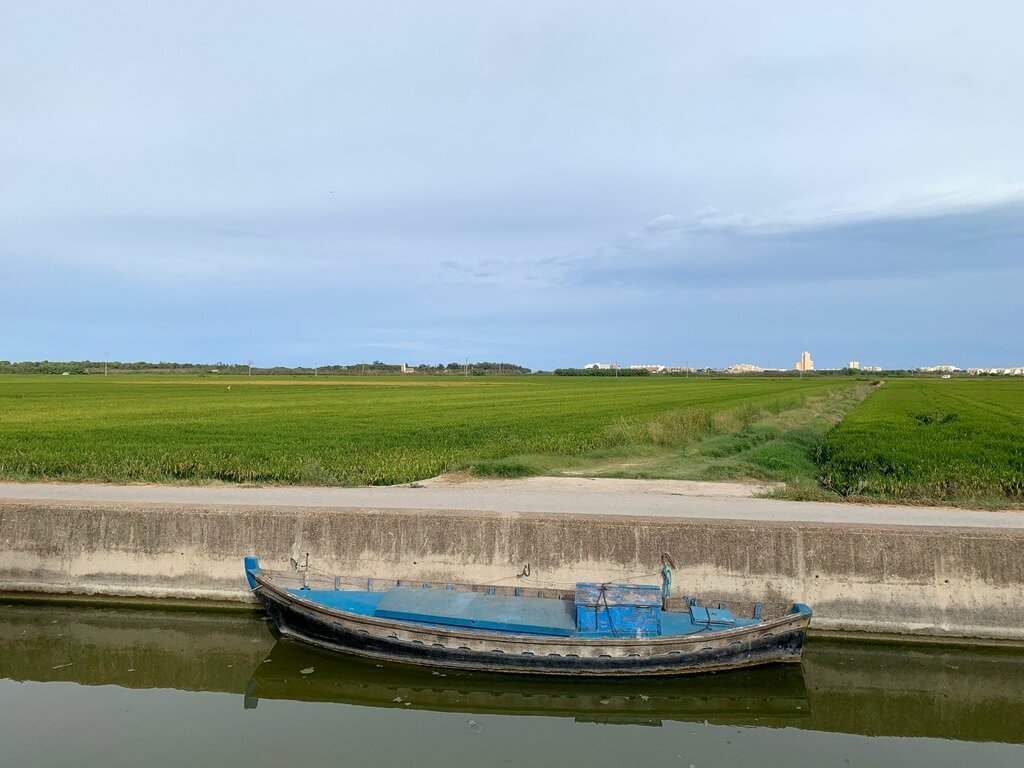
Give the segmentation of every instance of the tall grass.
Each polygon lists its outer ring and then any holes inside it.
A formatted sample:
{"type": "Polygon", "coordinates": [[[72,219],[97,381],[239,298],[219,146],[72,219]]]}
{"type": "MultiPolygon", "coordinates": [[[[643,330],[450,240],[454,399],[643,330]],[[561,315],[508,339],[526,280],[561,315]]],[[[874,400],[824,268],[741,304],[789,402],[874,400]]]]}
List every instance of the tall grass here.
{"type": "Polygon", "coordinates": [[[806,402],[806,393],[800,392],[777,397],[758,397],[730,407],[708,405],[670,410],[647,420],[624,417],[616,420],[605,429],[605,440],[608,445],[649,445],[672,448],[685,447],[711,435],[731,432],[748,427],[767,414],[776,414],[798,407],[806,402]]]}

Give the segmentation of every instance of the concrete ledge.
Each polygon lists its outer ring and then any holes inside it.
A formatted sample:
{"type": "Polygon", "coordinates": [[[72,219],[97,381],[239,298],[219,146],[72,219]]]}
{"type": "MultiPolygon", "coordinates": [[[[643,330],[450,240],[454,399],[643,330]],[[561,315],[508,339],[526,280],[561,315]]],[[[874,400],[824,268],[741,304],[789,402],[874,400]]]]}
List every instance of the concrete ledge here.
{"type": "Polygon", "coordinates": [[[760,599],[775,604],[803,601],[815,608],[814,628],[964,638],[1024,640],[1024,529],[893,526],[658,517],[403,509],[192,505],[31,501],[0,501],[0,590],[127,596],[249,600],[240,562],[246,553],[256,553],[268,567],[285,567],[290,557],[301,561],[308,551],[312,566],[333,573],[536,586],[569,586],[580,580],[656,582],[661,552],[670,552],[676,563],[675,592],[744,605],[760,599]]]}

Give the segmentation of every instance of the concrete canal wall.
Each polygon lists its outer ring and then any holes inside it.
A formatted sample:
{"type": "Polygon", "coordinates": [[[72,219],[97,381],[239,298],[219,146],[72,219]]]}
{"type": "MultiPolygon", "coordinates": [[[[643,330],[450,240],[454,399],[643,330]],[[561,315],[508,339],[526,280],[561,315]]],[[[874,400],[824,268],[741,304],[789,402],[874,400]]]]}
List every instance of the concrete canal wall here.
{"type": "Polygon", "coordinates": [[[815,608],[815,628],[972,638],[1024,640],[1024,529],[969,528],[714,520],[681,517],[629,517],[404,509],[218,506],[37,501],[0,501],[0,591],[249,600],[242,573],[242,556],[255,552],[266,567],[285,568],[291,557],[328,572],[443,581],[474,581],[525,586],[572,585],[576,580],[646,580],[655,584],[662,551],[675,560],[674,591],[747,605],[760,598],[775,605],[803,601],[815,608]]]}

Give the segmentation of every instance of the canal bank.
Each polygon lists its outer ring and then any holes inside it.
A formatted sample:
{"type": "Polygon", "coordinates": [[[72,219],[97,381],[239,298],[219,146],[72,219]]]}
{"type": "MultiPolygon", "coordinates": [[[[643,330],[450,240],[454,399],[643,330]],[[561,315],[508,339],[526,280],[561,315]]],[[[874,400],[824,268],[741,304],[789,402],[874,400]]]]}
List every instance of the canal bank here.
{"type": "MultiPolygon", "coordinates": [[[[815,629],[958,638],[1024,640],[1024,528],[1017,514],[1001,518],[979,512],[979,527],[928,517],[925,525],[890,507],[890,516],[901,524],[882,524],[873,511],[864,523],[851,522],[850,505],[834,507],[842,522],[809,518],[805,507],[796,520],[723,518],[688,512],[686,499],[645,499],[656,515],[625,504],[628,514],[518,511],[513,493],[505,510],[418,508],[392,494],[404,507],[265,505],[114,500],[82,502],[12,497],[0,498],[0,592],[78,594],[249,601],[241,566],[242,556],[255,552],[268,567],[286,567],[291,559],[327,572],[434,581],[471,581],[523,586],[572,585],[578,580],[656,582],[663,551],[675,561],[674,592],[727,601],[740,611],[760,599],[776,609],[797,600],[815,607],[815,629]],[[674,514],[663,513],[666,502],[678,506],[674,514]]],[[[423,489],[411,492],[410,499],[430,500],[423,489]]]]}

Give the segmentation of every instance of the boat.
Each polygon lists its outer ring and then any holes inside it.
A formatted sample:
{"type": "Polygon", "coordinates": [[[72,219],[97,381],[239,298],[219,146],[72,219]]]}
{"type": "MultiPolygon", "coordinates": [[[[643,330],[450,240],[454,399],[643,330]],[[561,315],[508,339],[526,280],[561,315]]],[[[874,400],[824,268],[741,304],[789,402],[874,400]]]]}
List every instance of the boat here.
{"type": "Polygon", "coordinates": [[[273,571],[261,568],[255,555],[244,560],[246,581],[280,634],[318,647],[367,658],[457,670],[558,675],[673,675],[735,669],[771,663],[799,662],[812,610],[798,602],[776,617],[766,617],[758,603],[748,618],[737,617],[723,604],[704,606],[697,598],[672,599],[670,558],[663,556],[662,585],[581,582],[567,590],[336,576],[314,572],[292,561],[293,570],[273,571]]]}

